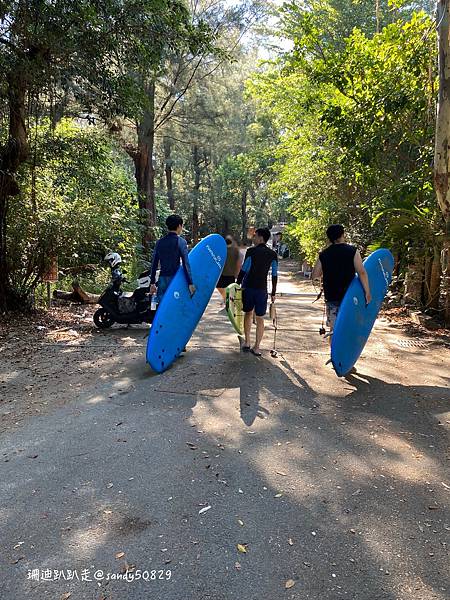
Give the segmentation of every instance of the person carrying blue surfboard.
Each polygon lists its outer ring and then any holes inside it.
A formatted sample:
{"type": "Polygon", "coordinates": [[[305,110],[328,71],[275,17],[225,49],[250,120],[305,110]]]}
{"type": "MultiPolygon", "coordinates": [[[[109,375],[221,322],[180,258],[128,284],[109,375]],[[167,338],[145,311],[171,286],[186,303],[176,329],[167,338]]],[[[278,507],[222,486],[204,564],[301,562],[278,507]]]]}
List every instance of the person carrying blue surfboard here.
{"type": "Polygon", "coordinates": [[[254,246],[248,249],[237,280],[237,284],[242,284],[242,296],[244,316],[244,325],[245,343],[241,349],[245,352],[251,352],[256,356],[261,356],[260,346],[264,333],[264,319],[267,309],[267,279],[270,268],[272,273],[272,284],[271,299],[274,303],[278,276],[278,258],[276,252],[267,247],[267,243],[270,238],[270,231],[266,228],[259,228],[255,230],[254,241],[254,246]],[[256,319],[256,343],[251,349],[250,340],[253,310],[255,311],[256,319]]]}
{"type": "Polygon", "coordinates": [[[349,286],[353,280],[356,272],[358,274],[365,293],[366,305],[371,302],[371,294],[367,272],[364,267],[360,253],[356,247],[346,243],[344,227],[338,223],[329,226],[326,232],[330,245],[320,253],[313,270],[312,275],[312,280],[322,278],[326,306],[327,326],[330,330],[330,341],[339,309],[341,303],[349,286]]]}
{"type": "Polygon", "coordinates": [[[158,305],[175,274],[182,262],[183,267],[191,296],[195,293],[196,289],[193,283],[189,261],[187,244],[184,238],[180,237],[183,229],[183,219],[178,215],[174,215],[167,216],[166,223],[168,233],[157,241],[154,251],[151,272],[151,279],[150,294],[157,294],[158,305]],[[160,266],[160,273],[157,286],[155,283],[158,266],[160,266]]]}

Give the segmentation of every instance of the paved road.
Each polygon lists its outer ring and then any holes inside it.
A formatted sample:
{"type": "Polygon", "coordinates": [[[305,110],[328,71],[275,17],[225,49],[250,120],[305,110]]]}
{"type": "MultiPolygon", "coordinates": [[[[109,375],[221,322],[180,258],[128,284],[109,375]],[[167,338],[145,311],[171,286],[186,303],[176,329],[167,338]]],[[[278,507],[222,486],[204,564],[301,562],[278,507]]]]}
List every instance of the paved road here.
{"type": "MultiPolygon", "coordinates": [[[[38,599],[107,600],[252,600],[267,599],[444,600],[450,595],[448,551],[450,524],[449,505],[450,483],[448,447],[449,411],[449,351],[431,340],[408,338],[401,330],[380,320],[358,366],[358,374],[339,380],[326,364],[327,347],[318,334],[322,308],[304,299],[282,298],[279,302],[278,359],[239,354],[239,343],[214,298],[185,355],[164,375],[154,375],[144,363],[145,329],[120,329],[83,335],[70,342],[47,344],[41,372],[32,364],[27,376],[33,402],[41,402],[40,412],[26,416],[0,437],[1,478],[0,493],[0,600],[38,599]],[[148,581],[123,581],[127,565],[130,578],[143,572],[148,581]]],[[[281,288],[292,291],[306,289],[284,270],[281,288]]],[[[8,385],[23,383],[24,371],[18,367],[8,385]]],[[[269,330],[264,345],[270,350],[273,332],[269,330]]]]}

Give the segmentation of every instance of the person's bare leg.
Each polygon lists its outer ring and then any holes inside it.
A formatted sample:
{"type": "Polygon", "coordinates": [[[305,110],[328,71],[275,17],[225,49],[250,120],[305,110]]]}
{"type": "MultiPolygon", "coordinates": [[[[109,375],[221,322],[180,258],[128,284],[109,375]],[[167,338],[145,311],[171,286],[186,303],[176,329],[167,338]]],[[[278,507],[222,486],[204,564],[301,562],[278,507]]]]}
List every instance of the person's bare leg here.
{"type": "Polygon", "coordinates": [[[220,294],[222,298],[223,304],[225,304],[226,300],[226,293],[225,288],[217,288],[217,290],[220,294]]]}
{"type": "Polygon", "coordinates": [[[251,312],[246,312],[244,315],[244,328],[245,342],[245,346],[250,347],[251,337],[251,333],[252,319],[253,311],[249,311],[251,312]]]}
{"type": "Polygon", "coordinates": [[[264,333],[264,317],[256,316],[256,341],[254,346],[253,349],[256,353],[260,351],[260,346],[264,333]]]}

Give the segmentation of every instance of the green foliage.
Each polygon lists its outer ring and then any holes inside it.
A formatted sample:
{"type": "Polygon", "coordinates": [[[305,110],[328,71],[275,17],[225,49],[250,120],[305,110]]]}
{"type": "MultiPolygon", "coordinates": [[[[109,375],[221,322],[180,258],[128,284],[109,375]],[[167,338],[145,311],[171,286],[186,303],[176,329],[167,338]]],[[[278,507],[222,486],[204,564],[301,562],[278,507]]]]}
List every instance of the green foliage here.
{"type": "Polygon", "coordinates": [[[132,258],[138,239],[136,191],[130,166],[122,154],[101,131],[92,127],[82,128],[67,120],[63,120],[54,131],[45,123],[35,128],[33,165],[32,169],[24,169],[21,178],[23,194],[11,202],[8,232],[8,258],[16,292],[25,296],[32,290],[47,267],[51,256],[58,256],[60,268],[95,262],[100,262],[107,250],[111,248],[123,254],[125,260],[132,258]]]}
{"type": "MultiPolygon", "coordinates": [[[[254,101],[250,97],[243,98],[246,80],[252,71],[256,60],[255,52],[250,51],[246,54],[239,48],[235,53],[235,63],[222,62],[214,72],[209,64],[199,67],[198,84],[189,89],[164,132],[171,141],[173,180],[176,209],[185,219],[187,230],[192,231],[194,199],[198,211],[201,236],[216,230],[221,233],[230,232],[240,239],[243,235],[242,203],[244,196],[247,208],[244,221],[249,225],[266,224],[270,218],[274,206],[268,188],[273,160],[274,137],[275,133],[271,121],[263,116],[256,118],[254,101]],[[199,156],[200,188],[196,194],[193,151],[195,145],[199,156]]],[[[164,153],[161,140],[158,154],[162,163],[164,153]]],[[[228,35],[233,40],[234,31],[228,35]]]]}
{"type": "Polygon", "coordinates": [[[70,134],[63,136],[61,129],[50,141],[41,131],[49,118],[53,127],[65,116],[84,116],[89,123],[108,122],[121,117],[134,120],[144,119],[153,109],[153,100],[148,93],[148,84],[160,75],[166,65],[169,56],[183,52],[191,56],[215,51],[213,30],[200,18],[194,23],[184,0],[106,0],[100,3],[90,0],[38,0],[31,2],[8,0],[0,2],[0,70],[4,76],[0,82],[0,311],[15,304],[15,294],[30,295],[38,281],[48,254],[62,252],[64,261],[93,259],[105,244],[128,247],[136,228],[130,202],[133,190],[118,150],[108,164],[106,148],[109,142],[77,134],[78,154],[70,134]],[[9,196],[19,194],[18,177],[23,185],[20,198],[14,198],[12,212],[6,213],[9,196]],[[67,153],[68,146],[82,164],[69,160],[67,153]],[[19,231],[29,238],[21,241],[19,231]],[[34,142],[31,128],[36,129],[34,142]]]}
{"type": "Polygon", "coordinates": [[[408,20],[386,21],[378,34],[374,30],[365,6],[366,21],[359,20],[348,3],[321,2],[319,11],[304,10],[299,2],[291,2],[282,10],[286,32],[294,41],[294,50],[253,77],[247,88],[259,104],[259,108],[280,130],[280,142],[276,148],[272,192],[286,192],[292,200],[291,211],[297,220],[290,231],[311,263],[323,244],[325,228],[332,222],[340,222],[346,226],[350,239],[363,248],[382,240],[395,249],[407,245],[412,237],[430,245],[439,229],[432,183],[435,67],[433,21],[423,12],[412,13],[406,6],[401,12],[408,20]],[[409,213],[407,225],[396,209],[407,204],[414,211],[414,217],[409,213]],[[336,39],[332,31],[346,30],[348,37],[336,39]],[[419,225],[420,220],[427,224],[426,228],[419,225]]]}
{"type": "Polygon", "coordinates": [[[139,115],[144,108],[147,100],[141,85],[140,72],[158,71],[165,54],[185,48],[193,49],[208,40],[208,30],[202,22],[196,27],[191,23],[189,12],[183,0],[125,0],[106,0],[100,3],[89,0],[37,0],[27,3],[11,0],[0,4],[0,43],[4,50],[0,55],[0,69],[13,75],[35,93],[51,92],[56,100],[67,92],[86,110],[108,117],[118,115],[139,115]]]}

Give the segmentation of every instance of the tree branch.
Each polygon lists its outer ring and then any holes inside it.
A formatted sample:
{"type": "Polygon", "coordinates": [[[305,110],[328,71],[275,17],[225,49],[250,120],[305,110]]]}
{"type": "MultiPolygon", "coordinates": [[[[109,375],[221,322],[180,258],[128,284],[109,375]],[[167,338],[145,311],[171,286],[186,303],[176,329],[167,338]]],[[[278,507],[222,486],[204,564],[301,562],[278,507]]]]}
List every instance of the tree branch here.
{"type": "Polygon", "coordinates": [[[172,104],[164,116],[162,116],[160,120],[155,120],[154,132],[161,127],[170,117],[176,105],[186,93],[189,88],[202,61],[205,56],[202,54],[188,80],[184,88],[181,93],[177,95],[172,104]]]}
{"type": "Polygon", "coordinates": [[[17,48],[11,41],[5,38],[0,37],[0,43],[10,48],[16,53],[22,56],[25,56],[25,53],[17,48]]]}

